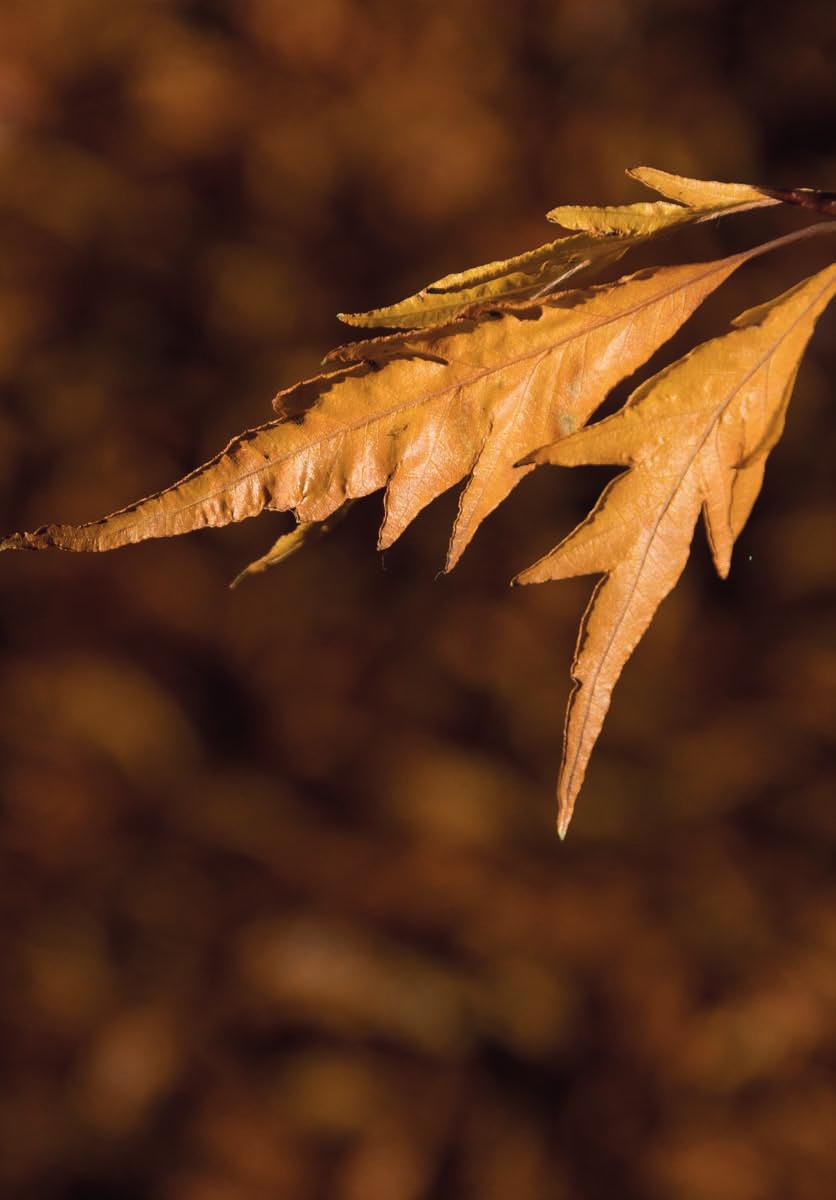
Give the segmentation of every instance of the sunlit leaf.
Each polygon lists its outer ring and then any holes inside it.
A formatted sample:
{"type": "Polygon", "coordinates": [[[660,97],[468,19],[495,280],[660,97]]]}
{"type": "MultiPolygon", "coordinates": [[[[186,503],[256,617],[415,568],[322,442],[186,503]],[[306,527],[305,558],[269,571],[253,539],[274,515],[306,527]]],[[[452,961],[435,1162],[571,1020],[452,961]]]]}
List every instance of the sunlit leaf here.
{"type": "Polygon", "coordinates": [[[586,424],[614,386],[640,368],[731,273],[758,254],[836,229],[821,223],[716,261],[650,268],[598,286],[557,292],[559,282],[580,269],[612,262],[630,246],[683,224],[778,201],[767,189],[685,179],[646,167],[631,173],[667,199],[614,207],[566,206],[549,215],[576,231],[538,250],[445,279],[399,306],[355,318],[360,325],[388,311],[390,324],[427,325],[338,347],[325,358],[323,373],[282,390],[274,399],[275,419],[233,438],[220,454],[168,488],[98,520],[80,525],[52,524],[0,540],[0,549],[99,551],[240,521],[266,510],[292,511],[298,523],[233,581],[266,571],[327,530],[353,500],[382,489],[385,509],[377,546],[389,547],[432,500],[465,480],[447,552],[446,570],[452,569],[484,520],[538,463],[620,462],[631,468],[608,488],[591,516],[552,552],[518,578],[523,583],[587,573],[605,572],[585,618],[575,663],[559,789],[559,830],[565,830],[615,683],[629,655],[683,568],[700,506],[703,510],[718,571],[727,573],[732,547],[760,489],[766,455],[780,435],[792,382],[817,316],[834,291],[833,266],[774,301],[741,315],[734,332],[705,344],[633,392],[623,412],[587,429],[586,424]]]}
{"type": "Polygon", "coordinates": [[[742,184],[725,184],[686,179],[651,168],[638,167],[628,173],[647,186],[678,202],[643,202],[615,207],[565,206],[553,209],[548,215],[551,221],[577,232],[512,258],[446,276],[398,303],[362,313],[339,314],[341,320],[356,327],[419,328],[448,321],[476,306],[535,297],[556,287],[578,272],[600,271],[622,257],[631,246],[680,225],[778,202],[763,192],[742,184]]]}
{"type": "Polygon", "coordinates": [[[582,427],[615,384],[639,367],[735,269],[757,254],[798,237],[801,233],[720,260],[645,270],[598,288],[562,293],[535,306],[510,308],[498,316],[423,334],[397,335],[364,343],[364,355],[279,393],[273,404],[282,417],[236,437],[219,455],[169,488],[96,521],[77,526],[51,525],[6,539],[1,547],[98,551],[243,520],[267,509],[292,510],[300,523],[323,521],[348,501],[385,488],[385,514],[378,545],[387,548],[429,502],[468,476],[448,550],[447,570],[455,564],[481,522],[533,467],[518,465],[524,454],[582,427]]]}
{"type": "Polygon", "coordinates": [[[575,685],[568,708],[563,760],[558,785],[558,831],[565,834],[589,759],[608,709],[612,688],[660,603],[677,582],[688,557],[695,524],[702,508],[716,568],[723,578],[728,573],[733,544],[746,521],[762,484],[766,457],[782,433],[787,405],[800,360],[818,317],[836,291],[836,266],[832,265],[775,300],[738,316],[734,331],[702,345],[637,389],[620,412],[534,454],[531,461],[561,465],[614,464],[630,467],[606,488],[592,514],[552,551],[518,577],[517,583],[532,583],[605,572],[585,613],[572,672],[575,685]]]}

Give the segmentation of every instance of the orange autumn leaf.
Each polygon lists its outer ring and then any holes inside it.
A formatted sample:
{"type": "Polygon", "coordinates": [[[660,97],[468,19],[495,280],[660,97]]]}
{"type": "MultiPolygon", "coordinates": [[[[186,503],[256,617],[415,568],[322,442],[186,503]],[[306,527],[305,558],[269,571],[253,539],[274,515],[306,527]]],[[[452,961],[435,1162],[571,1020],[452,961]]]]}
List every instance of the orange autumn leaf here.
{"type": "Polygon", "coordinates": [[[751,391],[762,374],[761,342],[814,282],[738,319],[739,330],[702,347],[636,391],[622,414],[589,429],[583,428],[614,386],[642,366],[732,272],[754,257],[836,227],[818,224],[716,261],[650,268],[595,287],[555,292],[555,286],[577,267],[611,262],[630,246],[681,224],[778,202],[763,189],[685,179],[646,167],[631,173],[667,199],[618,207],[566,206],[549,215],[577,232],[539,250],[442,281],[450,286],[405,300],[389,323],[419,327],[341,347],[327,356],[323,373],[280,391],[274,401],[277,418],[233,438],[220,454],[173,485],[96,521],[80,525],[49,525],[0,540],[0,549],[99,551],[243,520],[266,510],[293,511],[298,524],[236,579],[266,571],[324,533],[353,500],[383,489],[385,513],[377,544],[382,549],[392,544],[428,503],[464,480],[445,565],[452,570],[482,522],[538,463],[626,462],[632,469],[609,489],[591,517],[550,555],[519,577],[522,582],[599,571],[608,573],[587,616],[575,667],[560,782],[560,830],[564,832],[620,668],[684,565],[699,505],[703,505],[718,568],[727,571],[731,546],[758,493],[766,454],[780,433],[791,380],[817,314],[830,294],[825,288],[785,338],[764,352],[773,363],[762,396],[751,391]],[[739,376],[739,388],[722,403],[717,390],[739,376]],[[582,261],[567,260],[563,251],[583,243],[582,261]],[[736,396],[751,396],[751,406],[740,408],[736,396]],[[710,430],[695,448],[694,440],[703,426],[710,430]]]}
{"type": "Polygon", "coordinates": [[[654,168],[638,167],[627,172],[633,179],[665,196],[666,200],[607,207],[587,206],[561,206],[548,212],[548,220],[575,232],[522,254],[443,277],[400,302],[363,313],[338,313],[342,321],[355,327],[420,328],[450,320],[473,309],[501,301],[537,299],[579,273],[599,272],[620,259],[631,247],[686,223],[697,222],[778,203],[779,199],[749,185],[701,181],[674,175],[654,168]]]}
{"type": "Polygon", "coordinates": [[[321,375],[278,393],[273,405],[282,416],[233,439],[222,453],[171,487],[100,520],[78,526],[52,525],[5,540],[4,547],[98,551],[239,521],[265,510],[293,510],[299,522],[322,522],[346,502],[385,488],[385,514],[377,545],[388,548],[428,503],[468,476],[448,549],[447,570],[455,564],[481,522],[534,467],[517,462],[531,451],[583,426],[614,385],[641,365],[735,269],[754,256],[797,235],[714,261],[646,270],[601,287],[562,293],[533,306],[510,306],[494,317],[409,335],[399,334],[361,344],[358,353],[321,375]]]}
{"type": "Polygon", "coordinates": [[[677,583],[688,557],[694,528],[702,509],[715,565],[721,577],[727,576],[734,541],[745,524],[761,486],[767,455],[781,436],[790,395],[801,358],[819,315],[836,292],[836,265],[832,265],[774,300],[737,317],[734,331],[703,344],[638,388],[618,413],[535,453],[529,461],[561,465],[616,464],[630,468],[607,486],[592,514],[552,551],[517,577],[524,584],[594,573],[607,573],[595,590],[583,622],[572,672],[574,686],[567,715],[563,760],[558,785],[558,831],[565,834],[595,741],[604,721],[615,682],[662,600],[677,583]]]}
{"type": "Polygon", "coordinates": [[[230,589],[239,586],[245,578],[262,573],[282,563],[307,545],[318,540],[326,534],[347,515],[352,502],[347,502],[330,520],[318,522],[299,522],[291,531],[281,535],[265,553],[245,567],[230,583],[230,589]]]}

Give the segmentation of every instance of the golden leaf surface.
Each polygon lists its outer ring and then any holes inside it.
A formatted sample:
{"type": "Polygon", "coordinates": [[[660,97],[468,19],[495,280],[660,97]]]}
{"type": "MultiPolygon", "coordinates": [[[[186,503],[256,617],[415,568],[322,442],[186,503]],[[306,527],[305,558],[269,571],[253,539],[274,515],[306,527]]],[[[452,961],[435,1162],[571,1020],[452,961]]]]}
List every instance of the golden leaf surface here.
{"type": "Polygon", "coordinates": [[[643,202],[619,206],[561,206],[550,211],[547,218],[565,228],[591,233],[599,237],[618,236],[640,241],[684,223],[695,223],[780,202],[775,197],[749,185],[696,180],[670,174],[654,168],[636,167],[626,173],[641,183],[667,197],[666,201],[643,202]]]}
{"type": "Polygon", "coordinates": [[[775,202],[775,198],[765,189],[745,184],[698,180],[673,174],[651,167],[637,167],[626,170],[629,176],[668,199],[687,206],[697,211],[699,219],[707,219],[722,212],[741,212],[775,202]]]}
{"type": "Polygon", "coordinates": [[[574,686],[567,713],[563,757],[558,784],[558,831],[564,836],[585,771],[608,709],[614,684],[658,607],[679,579],[687,560],[696,523],[702,508],[715,565],[722,578],[728,573],[733,543],[745,523],[761,486],[767,455],[782,434],[787,405],[801,358],[819,315],[836,292],[836,265],[831,265],[776,299],[737,316],[734,330],[702,345],[636,389],[620,412],[533,454],[529,461],[562,465],[615,464],[630,468],[607,486],[590,516],[552,551],[517,578],[523,584],[604,572],[584,617],[572,671],[574,686]]]}
{"type": "Polygon", "coordinates": [[[580,271],[601,270],[618,260],[631,246],[687,222],[697,221],[780,202],[747,185],[717,183],[686,179],[652,168],[637,167],[628,172],[633,178],[677,202],[657,201],[610,207],[564,206],[551,210],[547,219],[576,232],[514,257],[445,276],[402,301],[362,313],[338,313],[342,321],[356,327],[421,328],[449,321],[476,306],[533,298],[555,288],[580,271]]]}
{"type": "Polygon", "coordinates": [[[532,307],[511,307],[497,316],[421,334],[393,335],[361,344],[360,356],[281,392],[273,402],[281,417],[235,438],[219,455],[169,488],[102,519],[82,525],[48,525],[32,533],[14,535],[0,544],[3,549],[56,547],[68,550],[98,551],[243,520],[266,509],[294,511],[298,522],[322,522],[349,500],[385,488],[385,515],[377,545],[388,548],[427,504],[468,475],[448,550],[446,569],[451,570],[482,521],[533,467],[518,463],[526,454],[582,427],[614,386],[638,367],[677,330],[698,305],[737,268],[753,256],[806,235],[800,232],[719,260],[644,270],[602,287],[562,293],[532,307]]]}
{"type": "Polygon", "coordinates": [[[425,328],[449,321],[477,307],[508,301],[515,302],[535,297],[555,288],[578,272],[595,269],[600,270],[618,260],[632,244],[629,240],[604,240],[594,234],[576,233],[555,240],[513,257],[445,276],[399,302],[365,312],[337,314],[340,320],[353,327],[407,329],[425,328]]]}

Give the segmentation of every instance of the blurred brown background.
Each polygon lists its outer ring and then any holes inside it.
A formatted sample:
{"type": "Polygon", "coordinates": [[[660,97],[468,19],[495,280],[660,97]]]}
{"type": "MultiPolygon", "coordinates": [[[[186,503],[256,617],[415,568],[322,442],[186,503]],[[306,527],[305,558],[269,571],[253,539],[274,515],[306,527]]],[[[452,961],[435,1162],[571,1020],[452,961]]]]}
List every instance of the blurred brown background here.
{"type": "MultiPolygon", "coordinates": [[[[327,541],[232,593],[226,583],[286,526],[280,516],[101,557],[6,555],[0,563],[2,711],[0,1196],[48,1200],[823,1200],[836,1176],[836,827],[833,736],[836,714],[834,314],[824,317],[800,375],[787,430],[726,585],[713,578],[701,530],[686,576],[624,674],[566,845],[553,837],[553,790],[575,630],[592,581],[508,591],[507,580],[566,533],[595,497],[607,472],[537,472],[487,524],[453,576],[437,579],[456,497],[436,504],[383,560],[373,549],[380,499],[363,502],[327,541]]],[[[622,171],[641,162],[705,178],[836,187],[833,4],[705,0],[239,0],[1,0],[0,31],[0,498],[3,531],[98,516],[166,484],[215,452],[232,433],[270,417],[269,398],[347,336],[332,314],[392,301],[445,272],[516,252],[555,236],[541,215],[554,204],[644,199],[622,171]]],[[[823,240],[745,267],[653,366],[827,261],[823,240]]],[[[799,225],[801,213],[770,210],[691,232],[628,264],[716,255],[799,225]]]]}

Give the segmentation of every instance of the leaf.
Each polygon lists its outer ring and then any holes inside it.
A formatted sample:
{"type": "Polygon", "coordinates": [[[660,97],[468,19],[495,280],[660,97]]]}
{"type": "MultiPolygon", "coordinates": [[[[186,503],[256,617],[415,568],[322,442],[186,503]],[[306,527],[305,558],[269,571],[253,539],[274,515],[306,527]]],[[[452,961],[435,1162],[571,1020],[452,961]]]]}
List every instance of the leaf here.
{"type": "Polygon", "coordinates": [[[599,288],[563,293],[533,307],[510,307],[496,318],[465,322],[423,334],[397,335],[362,343],[362,357],[280,392],[273,404],[282,417],[234,438],[223,452],[173,486],[98,521],[79,526],[53,525],[6,539],[0,549],[108,550],[154,537],[165,537],[242,520],[265,509],[294,510],[298,522],[323,521],[347,501],[386,487],[385,514],[378,545],[387,548],[427,504],[468,475],[448,551],[446,569],[451,569],[483,520],[533,467],[517,463],[525,454],[583,426],[613,386],[643,363],[736,268],[754,256],[806,235],[803,231],[717,261],[644,270],[599,288]]]}
{"type": "Polygon", "coordinates": [[[701,221],[723,213],[740,212],[780,201],[766,189],[744,184],[697,180],[672,174],[650,167],[638,167],[626,170],[628,175],[667,198],[696,210],[701,221]]]}
{"type": "Polygon", "coordinates": [[[517,583],[531,583],[604,572],[584,617],[572,671],[574,685],[567,714],[563,760],[558,785],[558,831],[564,837],[593,747],[601,729],[615,682],[662,600],[675,585],[688,559],[694,528],[702,507],[715,566],[723,578],[728,572],[733,544],[748,517],[761,485],[766,457],[782,434],[787,405],[801,358],[819,315],[836,291],[836,265],[830,266],[776,299],[738,316],[734,331],[703,344],[637,389],[620,412],[532,455],[529,461],[562,465],[619,464],[630,468],[607,486],[591,515],[552,551],[518,577],[517,583]]]}
{"type": "MultiPolygon", "coordinates": [[[[49,525],[0,540],[0,550],[43,549],[98,551],[247,519],[266,509],[294,512],[298,525],[233,581],[265,570],[324,532],[353,499],[385,489],[385,514],[377,545],[389,547],[424,507],[444,491],[465,479],[445,565],[451,570],[485,518],[537,463],[625,462],[632,468],[608,488],[588,520],[517,582],[605,572],[586,615],[576,656],[559,789],[559,830],[563,835],[614,684],[627,658],[684,566],[699,508],[703,507],[717,567],[727,572],[732,545],[760,489],[766,454],[780,435],[794,373],[817,314],[832,293],[832,277],[826,271],[782,298],[738,317],[736,332],[700,348],[634,392],[624,413],[588,430],[582,429],[612,387],[642,365],[735,269],[758,254],[836,229],[836,223],[817,224],[717,261],[647,269],[594,288],[556,292],[556,284],[575,271],[613,261],[630,246],[680,224],[783,200],[813,203],[807,189],[783,193],[741,185],[689,180],[645,167],[631,173],[667,199],[614,207],[566,206],[549,214],[576,231],[535,251],[448,278],[392,309],[356,315],[357,324],[388,311],[392,324],[431,325],[340,346],[325,358],[323,373],[282,390],[273,401],[277,418],[233,439],[221,453],[176,484],[101,519],[81,525],[49,525]],[[780,321],[822,279],[823,290],[782,334],[780,321]]],[[[813,208],[826,212],[830,193],[815,193],[813,208]]]]}
{"type": "Polygon", "coordinates": [[[333,529],[348,513],[352,502],[347,502],[330,520],[321,522],[301,522],[292,530],[280,536],[268,551],[244,568],[232,581],[229,586],[233,589],[240,585],[245,579],[253,575],[262,573],[282,563],[306,545],[319,540],[333,529]]]}
{"type": "Polygon", "coordinates": [[[547,219],[578,232],[514,257],[443,277],[398,303],[362,313],[337,314],[344,323],[357,327],[420,328],[447,322],[479,305],[534,298],[566,281],[571,276],[583,270],[601,270],[618,260],[631,246],[681,224],[779,202],[748,185],[716,183],[685,179],[651,168],[638,167],[627,174],[679,203],[649,202],[614,207],[566,206],[553,209],[547,219]]]}
{"type": "Polygon", "coordinates": [[[551,210],[548,219],[566,228],[590,232],[600,236],[616,235],[641,240],[684,223],[703,221],[777,203],[780,199],[752,186],[696,180],[670,174],[654,168],[640,167],[626,171],[629,176],[668,197],[668,201],[658,201],[611,207],[583,206],[564,206],[551,210]]]}
{"type": "Polygon", "coordinates": [[[617,206],[561,206],[550,211],[547,215],[549,220],[565,228],[588,232],[599,238],[615,236],[633,241],[644,238],[678,223],[694,219],[694,212],[683,205],[659,201],[617,206]]]}
{"type": "Polygon", "coordinates": [[[411,329],[428,327],[452,320],[478,306],[487,306],[499,302],[524,300],[552,290],[578,272],[593,268],[602,269],[619,259],[629,247],[629,243],[606,242],[595,236],[573,234],[545,244],[535,249],[510,258],[445,276],[398,303],[360,313],[337,313],[339,320],[354,327],[378,327],[411,329]]]}

